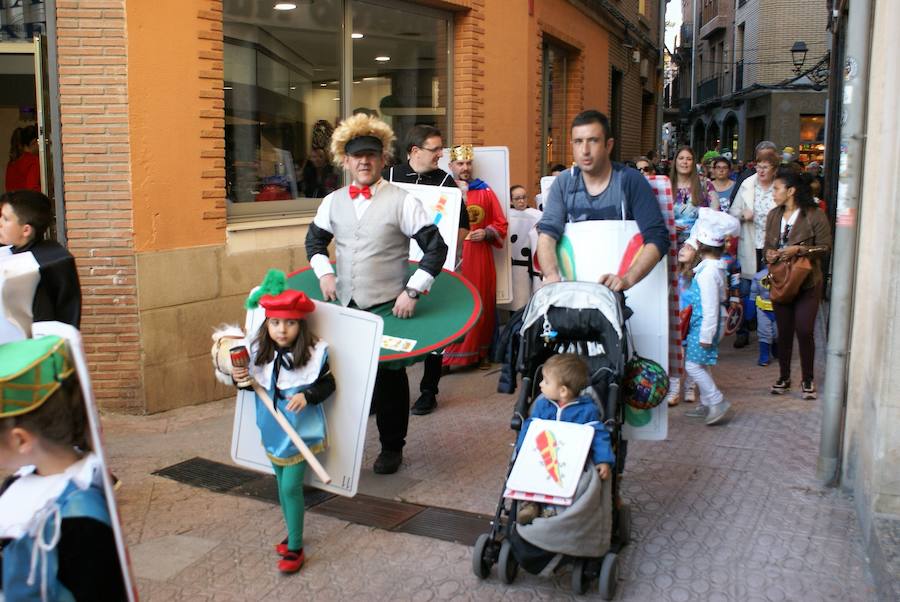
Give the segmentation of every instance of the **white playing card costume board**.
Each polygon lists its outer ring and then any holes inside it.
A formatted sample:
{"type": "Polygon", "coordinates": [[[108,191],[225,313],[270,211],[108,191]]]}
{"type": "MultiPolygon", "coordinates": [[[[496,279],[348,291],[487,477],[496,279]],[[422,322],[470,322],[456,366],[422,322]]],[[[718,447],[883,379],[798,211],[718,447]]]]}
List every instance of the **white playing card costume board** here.
{"type": "Polygon", "coordinates": [[[537,233],[535,227],[541,216],[541,212],[531,207],[524,210],[510,209],[508,217],[508,237],[511,256],[512,299],[510,303],[502,305],[501,309],[515,311],[525,306],[530,298],[535,287],[535,273],[533,260],[536,249],[537,233]]]}
{"type": "MultiPolygon", "coordinates": [[[[568,279],[595,282],[604,274],[619,272],[624,256],[636,247],[635,236],[640,234],[636,221],[587,221],[567,224],[557,249],[561,273],[568,279]]],[[[644,279],[626,292],[626,305],[635,312],[626,324],[633,341],[634,349],[640,356],[656,361],[668,372],[669,362],[669,287],[666,261],[660,261],[644,279]]],[[[661,440],[667,438],[667,404],[663,403],[650,410],[639,410],[626,406],[623,436],[628,439],[661,440]]]]}
{"type": "Polygon", "coordinates": [[[98,410],[95,402],[80,332],[71,325],[58,322],[36,322],[30,326],[33,337],[53,335],[66,339],[79,380],[88,419],[90,435],[94,453],[102,467],[103,488],[115,541],[118,558],[128,600],[133,601],[137,599],[123,533],[119,518],[114,490],[101,436],[101,427],[98,410]]]}
{"type": "Polygon", "coordinates": [[[531,421],[507,482],[503,497],[563,505],[571,505],[594,435],[594,428],[588,425],[550,420],[535,419],[531,421]]]}
{"type": "Polygon", "coordinates": [[[0,252],[0,341],[7,342],[24,339],[31,335],[32,303],[40,278],[39,266],[32,253],[28,252],[14,255],[0,252]]]}
{"type": "MultiPolygon", "coordinates": [[[[337,385],[335,394],[323,402],[327,425],[327,449],[316,455],[333,481],[327,485],[318,480],[311,470],[306,472],[306,484],[339,495],[350,497],[356,495],[361,467],[369,411],[378,364],[383,332],[383,319],[374,314],[333,304],[315,302],[316,310],[307,317],[312,332],[328,343],[329,364],[337,385]]],[[[234,419],[231,455],[236,464],[265,473],[274,474],[271,464],[262,447],[259,430],[256,425],[256,405],[253,391],[239,391],[234,419]]],[[[247,311],[244,331],[250,340],[254,337],[265,318],[264,308],[247,311]]]]}
{"type": "MultiPolygon", "coordinates": [[[[502,211],[508,219],[510,202],[509,151],[506,146],[493,146],[491,147],[474,147],[473,177],[483,180],[497,196],[502,211]]],[[[507,237],[502,248],[493,250],[496,275],[496,300],[498,304],[510,303],[512,299],[512,289],[510,251],[507,237]]],[[[449,173],[449,163],[450,149],[444,149],[443,157],[439,161],[439,167],[449,173]]]]}
{"type": "MultiPolygon", "coordinates": [[[[448,248],[447,256],[442,267],[450,271],[455,271],[456,265],[456,252],[459,228],[459,209],[462,202],[462,193],[458,188],[393,182],[393,184],[407,191],[420,201],[430,221],[435,224],[448,248]]],[[[424,254],[414,239],[410,239],[410,260],[420,261],[424,254]]]]}

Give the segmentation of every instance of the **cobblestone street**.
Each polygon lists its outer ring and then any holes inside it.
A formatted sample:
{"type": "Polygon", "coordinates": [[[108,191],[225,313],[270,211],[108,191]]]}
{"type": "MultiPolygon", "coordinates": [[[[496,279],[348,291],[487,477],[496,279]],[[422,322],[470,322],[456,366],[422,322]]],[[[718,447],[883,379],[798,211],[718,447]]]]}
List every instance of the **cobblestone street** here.
{"type": "MultiPolygon", "coordinates": [[[[778,369],[755,367],[752,350],[734,351],[728,340],[722,347],[724,360],[713,372],[736,409],[733,420],[720,427],[706,427],[681,416],[690,403],[671,409],[669,440],[631,444],[622,493],[633,509],[633,542],[623,552],[624,566],[616,600],[874,600],[851,499],[838,490],[822,488],[815,479],[819,421],[818,402],[802,401],[797,394],[777,398],[767,393],[778,369]]],[[[470,547],[433,539],[370,528],[309,512],[306,518],[307,563],[297,576],[281,576],[275,569],[274,544],[284,536],[280,509],[262,501],[210,492],[149,474],[153,471],[196,456],[228,463],[233,401],[224,401],[143,417],[111,415],[105,417],[105,435],[112,468],[124,484],[119,491],[120,509],[142,600],[410,600],[536,600],[573,598],[567,570],[548,579],[521,573],[513,586],[502,586],[495,571],[487,581],[478,581],[471,572],[470,547]]],[[[508,427],[513,397],[494,393],[497,373],[473,371],[445,376],[436,414],[412,418],[404,465],[399,474],[381,478],[366,470],[361,481],[361,493],[422,504],[492,514],[514,436],[508,427]]],[[[372,420],[365,466],[370,466],[378,447],[372,420]]],[[[412,369],[409,382],[418,383],[419,369],[412,369]]]]}

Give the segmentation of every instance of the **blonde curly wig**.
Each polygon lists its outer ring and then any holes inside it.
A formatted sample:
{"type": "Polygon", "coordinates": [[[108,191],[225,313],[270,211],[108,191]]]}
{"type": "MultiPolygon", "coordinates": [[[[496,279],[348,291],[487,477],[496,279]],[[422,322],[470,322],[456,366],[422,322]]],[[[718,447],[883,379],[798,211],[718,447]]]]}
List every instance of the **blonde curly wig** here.
{"type": "Polygon", "coordinates": [[[389,125],[379,119],[363,114],[352,115],[341,123],[332,134],[330,148],[334,164],[339,167],[343,166],[345,155],[345,146],[351,140],[360,136],[373,136],[381,140],[386,158],[390,156],[395,138],[394,132],[389,125]]]}

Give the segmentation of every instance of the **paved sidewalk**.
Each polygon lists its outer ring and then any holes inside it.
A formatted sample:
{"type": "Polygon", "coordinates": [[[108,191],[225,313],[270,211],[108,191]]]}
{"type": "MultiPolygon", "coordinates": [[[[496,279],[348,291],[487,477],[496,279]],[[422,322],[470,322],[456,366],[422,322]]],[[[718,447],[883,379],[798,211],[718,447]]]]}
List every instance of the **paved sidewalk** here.
{"type": "MultiPolygon", "coordinates": [[[[633,543],[623,551],[624,568],[616,600],[874,600],[851,500],[837,490],[821,488],[814,478],[820,416],[817,402],[767,394],[778,368],[755,367],[753,350],[734,351],[727,340],[715,377],[737,410],[728,424],[710,428],[683,418],[687,403],[672,409],[668,441],[631,444],[622,493],[633,509],[633,543]]],[[[193,488],[149,473],[196,456],[228,463],[233,403],[224,401],[147,417],[109,415],[104,417],[106,443],[113,471],[124,481],[119,493],[120,509],[142,600],[236,601],[241,600],[540,600],[573,598],[567,572],[550,579],[521,574],[513,586],[502,586],[495,572],[482,582],[471,575],[470,548],[438,540],[364,527],[314,513],[306,514],[307,565],[297,576],[278,575],[272,545],[284,536],[279,508],[267,503],[193,488]]],[[[360,492],[429,505],[492,514],[502,482],[513,436],[508,426],[513,397],[494,393],[497,375],[476,370],[444,377],[437,413],[412,419],[403,470],[388,478],[364,473],[360,492]]],[[[374,421],[370,425],[366,464],[370,466],[377,449],[374,421]]],[[[420,371],[412,368],[409,382],[418,383],[420,371]]]]}

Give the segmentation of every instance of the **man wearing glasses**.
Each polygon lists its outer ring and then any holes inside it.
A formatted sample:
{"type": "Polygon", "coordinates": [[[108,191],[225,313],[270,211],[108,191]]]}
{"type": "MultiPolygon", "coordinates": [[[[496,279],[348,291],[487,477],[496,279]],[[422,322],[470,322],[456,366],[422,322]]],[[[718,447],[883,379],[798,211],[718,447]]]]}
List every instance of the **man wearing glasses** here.
{"type": "MultiPolygon", "coordinates": [[[[437,186],[458,187],[451,175],[438,167],[438,162],[443,154],[443,144],[441,132],[433,126],[421,124],[413,127],[406,136],[406,151],[409,159],[404,163],[384,169],[382,176],[390,182],[397,182],[437,186]]],[[[413,415],[428,415],[436,408],[438,389],[442,368],[442,356],[438,353],[432,353],[424,360],[424,373],[420,385],[421,395],[410,410],[413,415]]],[[[460,246],[469,232],[469,223],[468,214],[465,204],[465,193],[460,206],[458,242],[460,246]]]]}

